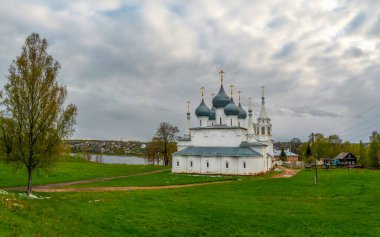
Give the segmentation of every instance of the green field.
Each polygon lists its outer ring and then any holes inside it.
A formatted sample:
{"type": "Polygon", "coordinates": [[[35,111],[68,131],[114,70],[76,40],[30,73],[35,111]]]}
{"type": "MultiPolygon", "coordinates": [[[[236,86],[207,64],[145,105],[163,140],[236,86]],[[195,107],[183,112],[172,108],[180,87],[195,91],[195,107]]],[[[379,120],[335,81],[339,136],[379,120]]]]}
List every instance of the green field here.
{"type": "MultiPolygon", "coordinates": [[[[40,171],[35,174],[33,178],[33,184],[44,184],[62,182],[97,178],[114,176],[118,176],[141,173],[165,169],[168,167],[148,165],[126,165],[102,164],[90,162],[78,156],[64,156],[60,158],[59,163],[53,166],[48,171],[40,171]]],[[[25,169],[16,169],[0,162],[0,187],[22,186],[27,184],[27,177],[25,169]]]]}
{"type": "Polygon", "coordinates": [[[169,171],[165,171],[161,173],[149,174],[140,176],[136,176],[123,178],[119,178],[105,181],[90,183],[68,186],[64,188],[83,187],[109,187],[132,186],[156,186],[173,185],[184,184],[197,183],[212,182],[226,180],[235,180],[244,178],[245,177],[235,176],[207,175],[183,174],[176,174],[169,171]]]}
{"type": "MultiPolygon", "coordinates": [[[[243,178],[227,183],[167,190],[147,190],[81,193],[41,193],[37,195],[51,198],[42,200],[22,198],[15,194],[0,194],[0,236],[380,236],[380,172],[367,170],[323,170],[319,171],[320,183],[317,187],[313,184],[313,171],[302,171],[297,176],[287,179],[273,179],[269,177],[243,178]]],[[[133,182],[125,178],[106,182],[125,182],[126,185],[143,184],[144,178],[130,177],[133,182]]],[[[158,173],[150,176],[146,181],[168,177],[169,173],[158,173]]],[[[93,165],[84,161],[77,162],[82,168],[82,172],[93,165]]],[[[102,174],[111,176],[117,172],[105,169],[102,174]]],[[[52,178],[46,177],[42,181],[53,182],[52,178]]],[[[63,163],[57,166],[56,171],[62,170],[63,163]]],[[[61,178],[67,180],[70,172],[62,172],[68,175],[61,178]]],[[[61,180],[57,173],[54,180],[61,180]]],[[[2,174],[8,168],[2,167],[2,174]]],[[[186,176],[196,180],[196,176],[186,176]]],[[[9,186],[8,182],[0,186],[9,186]]],[[[154,181],[146,184],[154,185],[154,181]]]]}

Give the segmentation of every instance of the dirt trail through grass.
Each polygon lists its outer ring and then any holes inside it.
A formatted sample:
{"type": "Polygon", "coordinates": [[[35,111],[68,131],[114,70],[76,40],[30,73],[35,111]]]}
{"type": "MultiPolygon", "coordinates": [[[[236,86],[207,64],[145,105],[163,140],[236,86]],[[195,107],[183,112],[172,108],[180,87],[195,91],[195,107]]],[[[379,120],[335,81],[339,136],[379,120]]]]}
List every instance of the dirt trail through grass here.
{"type": "MultiPolygon", "coordinates": [[[[224,183],[228,183],[238,181],[236,180],[224,180],[209,182],[186,184],[171,185],[161,186],[135,186],[113,187],[94,187],[72,188],[64,188],[72,185],[92,183],[97,182],[115,179],[122,178],[146,175],[167,171],[170,169],[166,169],[164,170],[159,170],[155,171],[136,174],[129,175],[100,178],[84,180],[51,184],[34,186],[32,191],[39,192],[95,192],[118,191],[145,190],[168,189],[174,189],[179,188],[199,186],[219,184],[224,183]]],[[[299,170],[285,168],[280,167],[285,171],[279,174],[272,176],[272,178],[288,178],[293,176],[297,174],[299,170]]],[[[11,191],[25,191],[27,187],[14,187],[10,188],[4,188],[4,190],[11,191]]]]}
{"type": "MultiPolygon", "coordinates": [[[[135,174],[119,176],[107,177],[103,178],[99,178],[83,180],[66,182],[42,185],[38,185],[33,187],[33,190],[36,191],[37,189],[41,190],[45,189],[49,189],[60,188],[69,186],[74,185],[91,183],[109,180],[121,178],[125,178],[130,177],[139,176],[151,174],[158,173],[170,170],[171,169],[167,169],[163,170],[159,170],[148,172],[135,174]]],[[[19,187],[3,188],[3,190],[12,191],[25,191],[26,187],[24,185],[23,187],[19,187]]]]}
{"type": "Polygon", "coordinates": [[[172,189],[190,187],[198,186],[211,185],[219,184],[223,183],[227,183],[237,181],[235,180],[222,180],[220,181],[209,182],[201,183],[186,184],[178,185],[156,186],[140,186],[118,187],[97,187],[75,188],[65,188],[61,189],[55,188],[45,188],[37,187],[33,188],[33,191],[38,192],[96,192],[117,191],[121,191],[142,190],[146,190],[167,189],[172,189]]]}
{"type": "Polygon", "coordinates": [[[272,178],[289,178],[297,174],[300,170],[285,168],[286,167],[282,167],[280,168],[284,170],[285,171],[281,173],[273,176],[272,178]]]}

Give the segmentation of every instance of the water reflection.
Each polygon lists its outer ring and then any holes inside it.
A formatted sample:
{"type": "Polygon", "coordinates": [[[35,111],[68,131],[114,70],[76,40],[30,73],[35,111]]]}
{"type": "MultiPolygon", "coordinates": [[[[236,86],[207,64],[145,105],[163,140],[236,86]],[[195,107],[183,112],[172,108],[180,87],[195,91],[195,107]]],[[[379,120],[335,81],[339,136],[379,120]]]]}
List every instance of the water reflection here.
{"type": "MultiPolygon", "coordinates": [[[[151,159],[146,158],[142,157],[128,156],[112,156],[108,155],[92,154],[83,154],[83,157],[89,161],[106,164],[127,164],[142,165],[146,165],[153,164],[151,159]]],[[[163,161],[160,161],[158,165],[163,165],[163,161]]],[[[157,165],[157,160],[153,163],[157,165]]]]}

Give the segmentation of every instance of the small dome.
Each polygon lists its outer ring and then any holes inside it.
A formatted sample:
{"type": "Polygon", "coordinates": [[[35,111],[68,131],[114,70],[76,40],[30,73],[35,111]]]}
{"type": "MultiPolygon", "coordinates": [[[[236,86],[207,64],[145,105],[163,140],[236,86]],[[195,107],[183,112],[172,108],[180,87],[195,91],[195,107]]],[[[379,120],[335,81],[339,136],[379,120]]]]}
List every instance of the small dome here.
{"type": "Polygon", "coordinates": [[[227,115],[239,115],[239,109],[238,107],[234,102],[232,98],[229,103],[229,104],[226,105],[224,109],[224,113],[227,115]]]}
{"type": "Polygon", "coordinates": [[[203,98],[200,104],[196,109],[195,112],[196,116],[200,116],[209,117],[210,115],[210,110],[204,102],[203,98]]]}
{"type": "Polygon", "coordinates": [[[216,120],[216,111],[215,113],[216,108],[214,107],[213,106],[210,112],[209,119],[210,120],[216,120]]]}
{"type": "Polygon", "coordinates": [[[222,85],[217,95],[213,98],[212,103],[215,108],[224,108],[230,101],[230,99],[226,94],[222,85]]]}
{"type": "Polygon", "coordinates": [[[239,104],[238,108],[239,110],[238,118],[241,119],[246,119],[247,115],[246,111],[242,108],[242,107],[240,103],[239,104]]]}

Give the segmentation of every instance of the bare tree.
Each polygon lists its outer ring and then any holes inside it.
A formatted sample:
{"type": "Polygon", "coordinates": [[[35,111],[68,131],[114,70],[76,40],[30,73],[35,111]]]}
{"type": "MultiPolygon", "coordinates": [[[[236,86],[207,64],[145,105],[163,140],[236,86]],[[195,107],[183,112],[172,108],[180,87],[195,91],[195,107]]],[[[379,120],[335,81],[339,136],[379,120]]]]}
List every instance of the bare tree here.
{"type": "Polygon", "coordinates": [[[166,122],[162,122],[159,127],[155,135],[155,139],[156,139],[162,142],[163,150],[164,163],[165,165],[169,165],[169,161],[170,155],[169,157],[170,143],[176,142],[175,141],[175,134],[179,132],[178,128],[166,122]]]}
{"type": "Polygon", "coordinates": [[[37,169],[46,167],[53,163],[63,144],[62,139],[66,138],[74,132],[75,119],[77,115],[77,109],[75,105],[70,104],[64,109],[64,103],[67,96],[67,92],[65,86],[59,86],[56,80],[60,65],[52,56],[47,53],[48,44],[46,39],[41,39],[37,33],[33,33],[28,36],[22,49],[21,55],[16,58],[9,67],[8,81],[4,88],[1,98],[1,102],[4,108],[1,112],[0,121],[0,146],[6,154],[6,161],[19,164],[27,169],[28,177],[28,185],[27,192],[30,196],[32,192],[32,179],[34,171],[37,169]]]}

